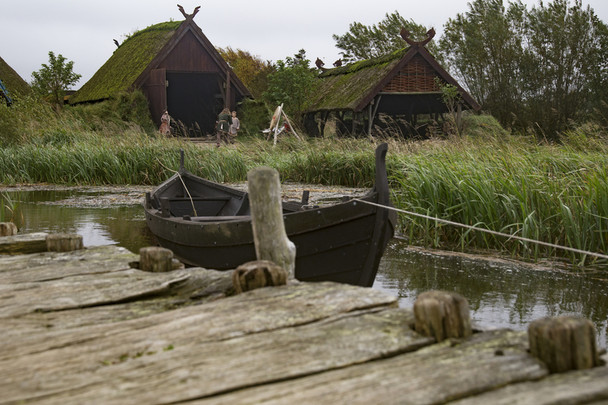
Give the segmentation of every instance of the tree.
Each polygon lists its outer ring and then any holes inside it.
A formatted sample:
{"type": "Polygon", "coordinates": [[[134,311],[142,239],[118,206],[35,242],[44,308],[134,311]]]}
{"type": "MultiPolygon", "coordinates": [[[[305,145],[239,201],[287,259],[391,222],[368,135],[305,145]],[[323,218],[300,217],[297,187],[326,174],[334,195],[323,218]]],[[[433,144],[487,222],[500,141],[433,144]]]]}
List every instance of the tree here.
{"type": "Polygon", "coordinates": [[[259,98],[268,86],[268,75],[275,70],[274,65],[269,61],[264,61],[257,57],[250,54],[249,52],[238,49],[234,51],[230,46],[224,49],[218,48],[220,54],[238,77],[249,90],[254,98],[259,98]]]}
{"type": "Polygon", "coordinates": [[[500,121],[502,125],[511,126],[514,115],[520,115],[522,85],[520,71],[523,55],[522,33],[523,25],[523,7],[522,3],[512,4],[507,10],[503,5],[503,0],[475,0],[469,4],[469,11],[465,14],[459,14],[453,19],[448,20],[444,28],[444,34],[439,43],[445,62],[455,78],[467,88],[472,96],[500,121]]]}
{"type": "Polygon", "coordinates": [[[573,122],[585,120],[605,99],[608,68],[608,30],[605,24],[596,17],[591,7],[583,8],[580,0],[575,0],[573,7],[568,0],[556,0],[546,5],[542,2],[528,11],[521,2],[510,3],[505,9],[502,0],[476,0],[469,4],[469,11],[449,20],[444,29],[444,35],[440,41],[440,48],[451,71],[480,103],[505,126],[522,130],[533,129],[546,137],[555,139],[573,122]]]}
{"type": "Polygon", "coordinates": [[[315,70],[310,68],[310,61],[306,57],[305,50],[301,49],[294,57],[287,57],[285,61],[281,60],[277,61],[275,72],[269,74],[268,79],[269,82],[268,89],[263,95],[264,98],[270,105],[275,106],[283,103],[285,111],[294,116],[297,120],[305,110],[309,101],[314,93],[317,83],[316,78],[317,74],[315,70]]]}
{"type": "Polygon", "coordinates": [[[576,0],[570,7],[568,0],[555,0],[547,5],[541,3],[530,10],[527,15],[528,41],[529,45],[526,51],[530,64],[526,77],[527,89],[526,100],[530,114],[529,119],[536,121],[546,134],[552,136],[568,127],[571,122],[582,121],[589,115],[595,103],[601,100],[601,89],[596,87],[608,73],[608,39],[606,25],[600,21],[589,6],[584,10],[580,0],[576,0]]]}
{"type": "MultiPolygon", "coordinates": [[[[342,35],[333,34],[333,38],[336,42],[336,47],[343,50],[340,53],[344,61],[348,63],[382,56],[397,50],[402,49],[407,46],[400,34],[401,29],[404,28],[411,32],[413,40],[422,40],[426,38],[427,29],[421,25],[416,24],[413,20],[406,21],[397,11],[391,14],[387,13],[385,19],[376,25],[366,26],[358,22],[351,23],[349,27],[349,32],[342,35]]],[[[435,46],[432,40],[427,46],[431,52],[434,52],[435,46]]]]}
{"type": "Polygon", "coordinates": [[[32,87],[38,94],[50,101],[58,108],[62,107],[66,89],[77,83],[82,76],[73,72],[73,61],[68,61],[60,54],[56,56],[52,51],[49,51],[49,64],[42,64],[42,68],[38,71],[32,73],[33,80],[32,87]]]}

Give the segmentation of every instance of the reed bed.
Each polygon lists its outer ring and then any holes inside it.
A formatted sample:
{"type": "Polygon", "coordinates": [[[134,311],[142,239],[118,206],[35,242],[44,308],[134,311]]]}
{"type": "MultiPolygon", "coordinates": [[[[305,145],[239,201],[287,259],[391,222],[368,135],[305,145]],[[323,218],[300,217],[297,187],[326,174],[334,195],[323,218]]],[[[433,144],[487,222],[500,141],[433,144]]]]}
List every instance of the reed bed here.
{"type": "MultiPolygon", "coordinates": [[[[513,136],[481,119],[465,136],[418,141],[390,140],[387,161],[394,204],[397,208],[468,225],[593,252],[606,253],[608,248],[608,143],[605,131],[583,127],[564,135],[564,145],[538,144],[534,138],[513,136]]],[[[23,120],[17,131],[4,136],[4,143],[0,149],[0,184],[37,183],[98,185],[111,184],[132,184],[155,185],[165,180],[179,168],[179,150],[184,149],[186,167],[193,173],[218,182],[241,182],[246,180],[247,172],[258,165],[277,168],[282,182],[333,185],[362,188],[372,186],[374,179],[374,150],[377,143],[366,139],[298,139],[292,136],[282,136],[278,144],[259,138],[239,139],[236,145],[218,148],[206,147],[145,132],[135,124],[97,121],[82,111],[57,115],[49,111],[30,111],[31,107],[15,112],[0,111],[0,119],[23,120]],[[24,117],[29,115],[39,117],[28,122],[24,117]],[[47,122],[39,123],[40,115],[46,117],[47,122]]],[[[517,258],[537,260],[544,257],[562,257],[577,265],[603,262],[594,258],[442,224],[432,219],[423,219],[401,214],[398,231],[413,244],[430,247],[468,251],[488,250],[507,253],[517,258]]]]}
{"type": "MultiPolygon", "coordinates": [[[[558,146],[538,145],[528,140],[519,139],[506,144],[478,142],[469,139],[450,143],[413,156],[397,155],[397,167],[393,178],[396,205],[404,210],[504,233],[597,253],[606,253],[608,245],[608,165],[606,150],[582,153],[566,145],[558,146]]],[[[404,216],[400,220],[400,231],[414,243],[439,248],[449,247],[462,250],[480,249],[507,252],[514,257],[538,260],[543,257],[567,257],[573,264],[584,265],[598,260],[583,254],[571,253],[489,234],[442,224],[433,220],[404,216]]]]}

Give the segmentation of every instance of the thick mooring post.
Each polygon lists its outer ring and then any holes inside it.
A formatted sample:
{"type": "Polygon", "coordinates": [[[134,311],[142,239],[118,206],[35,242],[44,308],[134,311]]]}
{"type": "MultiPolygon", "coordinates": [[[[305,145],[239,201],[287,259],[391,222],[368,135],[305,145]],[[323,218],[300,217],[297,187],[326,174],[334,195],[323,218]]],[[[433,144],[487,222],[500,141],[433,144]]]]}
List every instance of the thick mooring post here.
{"type": "Polygon", "coordinates": [[[66,252],[83,249],[83,239],[81,235],[75,234],[68,234],[60,233],[58,234],[50,234],[46,236],[46,244],[48,252],[66,252]]]}
{"type": "Polygon", "coordinates": [[[545,363],[551,373],[556,373],[591,368],[599,364],[598,354],[596,349],[595,330],[593,323],[585,318],[563,316],[554,318],[545,318],[534,321],[528,326],[528,335],[531,354],[545,363]]]}
{"type": "Polygon", "coordinates": [[[468,303],[466,299],[460,295],[456,293],[441,291],[428,291],[419,295],[414,304],[415,331],[425,336],[434,337],[438,343],[448,338],[462,338],[472,335],[472,330],[468,303]]]}
{"type": "Polygon", "coordinates": [[[279,176],[277,170],[267,167],[261,167],[251,170],[248,174],[248,186],[251,210],[253,233],[257,260],[269,260],[284,268],[287,272],[289,278],[295,278],[295,246],[287,237],[283,220],[279,176]]]}
{"type": "Polygon", "coordinates": [[[11,222],[0,222],[0,236],[12,236],[17,234],[18,230],[15,224],[11,222]]]}
{"type": "Polygon", "coordinates": [[[158,247],[145,247],[140,249],[140,259],[139,266],[140,270],[151,272],[168,272],[173,270],[173,252],[169,249],[158,247]]]}

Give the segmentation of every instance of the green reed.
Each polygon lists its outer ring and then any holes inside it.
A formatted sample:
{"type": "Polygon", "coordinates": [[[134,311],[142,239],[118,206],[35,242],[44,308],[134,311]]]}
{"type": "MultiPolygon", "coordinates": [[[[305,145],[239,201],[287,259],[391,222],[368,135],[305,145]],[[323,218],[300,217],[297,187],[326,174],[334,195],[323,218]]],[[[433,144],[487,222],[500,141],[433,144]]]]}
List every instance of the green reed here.
{"type": "MultiPolygon", "coordinates": [[[[538,144],[533,138],[509,136],[490,121],[479,119],[464,137],[419,141],[389,140],[387,163],[394,205],[399,208],[427,215],[432,219],[422,219],[401,214],[398,230],[414,244],[471,251],[479,249],[506,252],[517,258],[563,257],[576,264],[602,263],[593,258],[439,223],[435,217],[491,230],[594,252],[606,253],[608,249],[608,146],[605,134],[596,128],[583,127],[565,134],[563,145],[538,144]]],[[[247,172],[256,166],[269,166],[279,170],[281,181],[369,188],[373,183],[375,169],[373,152],[378,141],[371,142],[367,139],[331,139],[309,138],[301,140],[292,135],[282,135],[275,147],[271,139],[248,137],[228,146],[198,145],[145,132],[133,124],[97,121],[89,116],[68,113],[56,115],[49,111],[30,111],[26,105],[20,115],[44,115],[45,122],[20,123],[18,137],[13,132],[0,150],[0,183],[109,184],[159,184],[179,169],[179,150],[184,149],[186,167],[195,174],[220,182],[241,182],[246,180],[247,172]]]]}
{"type": "MultiPolygon", "coordinates": [[[[501,145],[494,142],[480,142],[463,139],[450,142],[413,156],[398,155],[398,166],[393,177],[396,205],[403,209],[468,225],[593,252],[606,253],[608,245],[608,164],[605,151],[580,152],[566,145],[558,146],[537,145],[529,140],[517,140],[501,145]]],[[[479,232],[436,223],[432,220],[402,216],[400,223],[402,232],[414,243],[435,247],[457,247],[463,250],[488,249],[510,252],[513,256],[534,259],[550,256],[568,257],[573,263],[581,264],[596,261],[594,258],[479,232]]]]}

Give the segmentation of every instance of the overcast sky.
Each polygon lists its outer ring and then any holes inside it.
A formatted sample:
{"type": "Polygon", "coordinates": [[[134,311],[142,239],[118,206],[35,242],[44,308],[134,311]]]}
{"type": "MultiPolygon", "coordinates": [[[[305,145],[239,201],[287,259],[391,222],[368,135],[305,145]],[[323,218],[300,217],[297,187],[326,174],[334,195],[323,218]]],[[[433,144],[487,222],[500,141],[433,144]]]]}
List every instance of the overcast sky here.
{"type": "MultiPolygon", "coordinates": [[[[31,73],[40,69],[42,63],[48,62],[48,52],[52,51],[74,62],[74,71],[82,75],[81,81],[74,87],[79,88],[105,63],[115,49],[113,38],[122,43],[126,35],[160,22],[184,19],[177,7],[178,2],[190,14],[197,5],[202,6],[194,20],[211,42],[217,47],[245,50],[265,60],[275,61],[293,55],[303,48],[312,62],[319,56],[329,67],[340,55],[331,34],[341,35],[347,32],[351,23],[360,22],[366,25],[376,24],[385,18],[385,14],[397,11],[405,18],[427,27],[435,27],[439,37],[447,20],[468,10],[467,0],[254,0],[234,0],[221,2],[213,0],[102,0],[2,0],[0,11],[0,56],[27,81],[31,82],[31,73]]],[[[608,22],[608,0],[583,0],[583,6],[590,5],[603,22],[608,22]]],[[[539,4],[539,0],[522,0],[528,7],[539,4]]]]}

